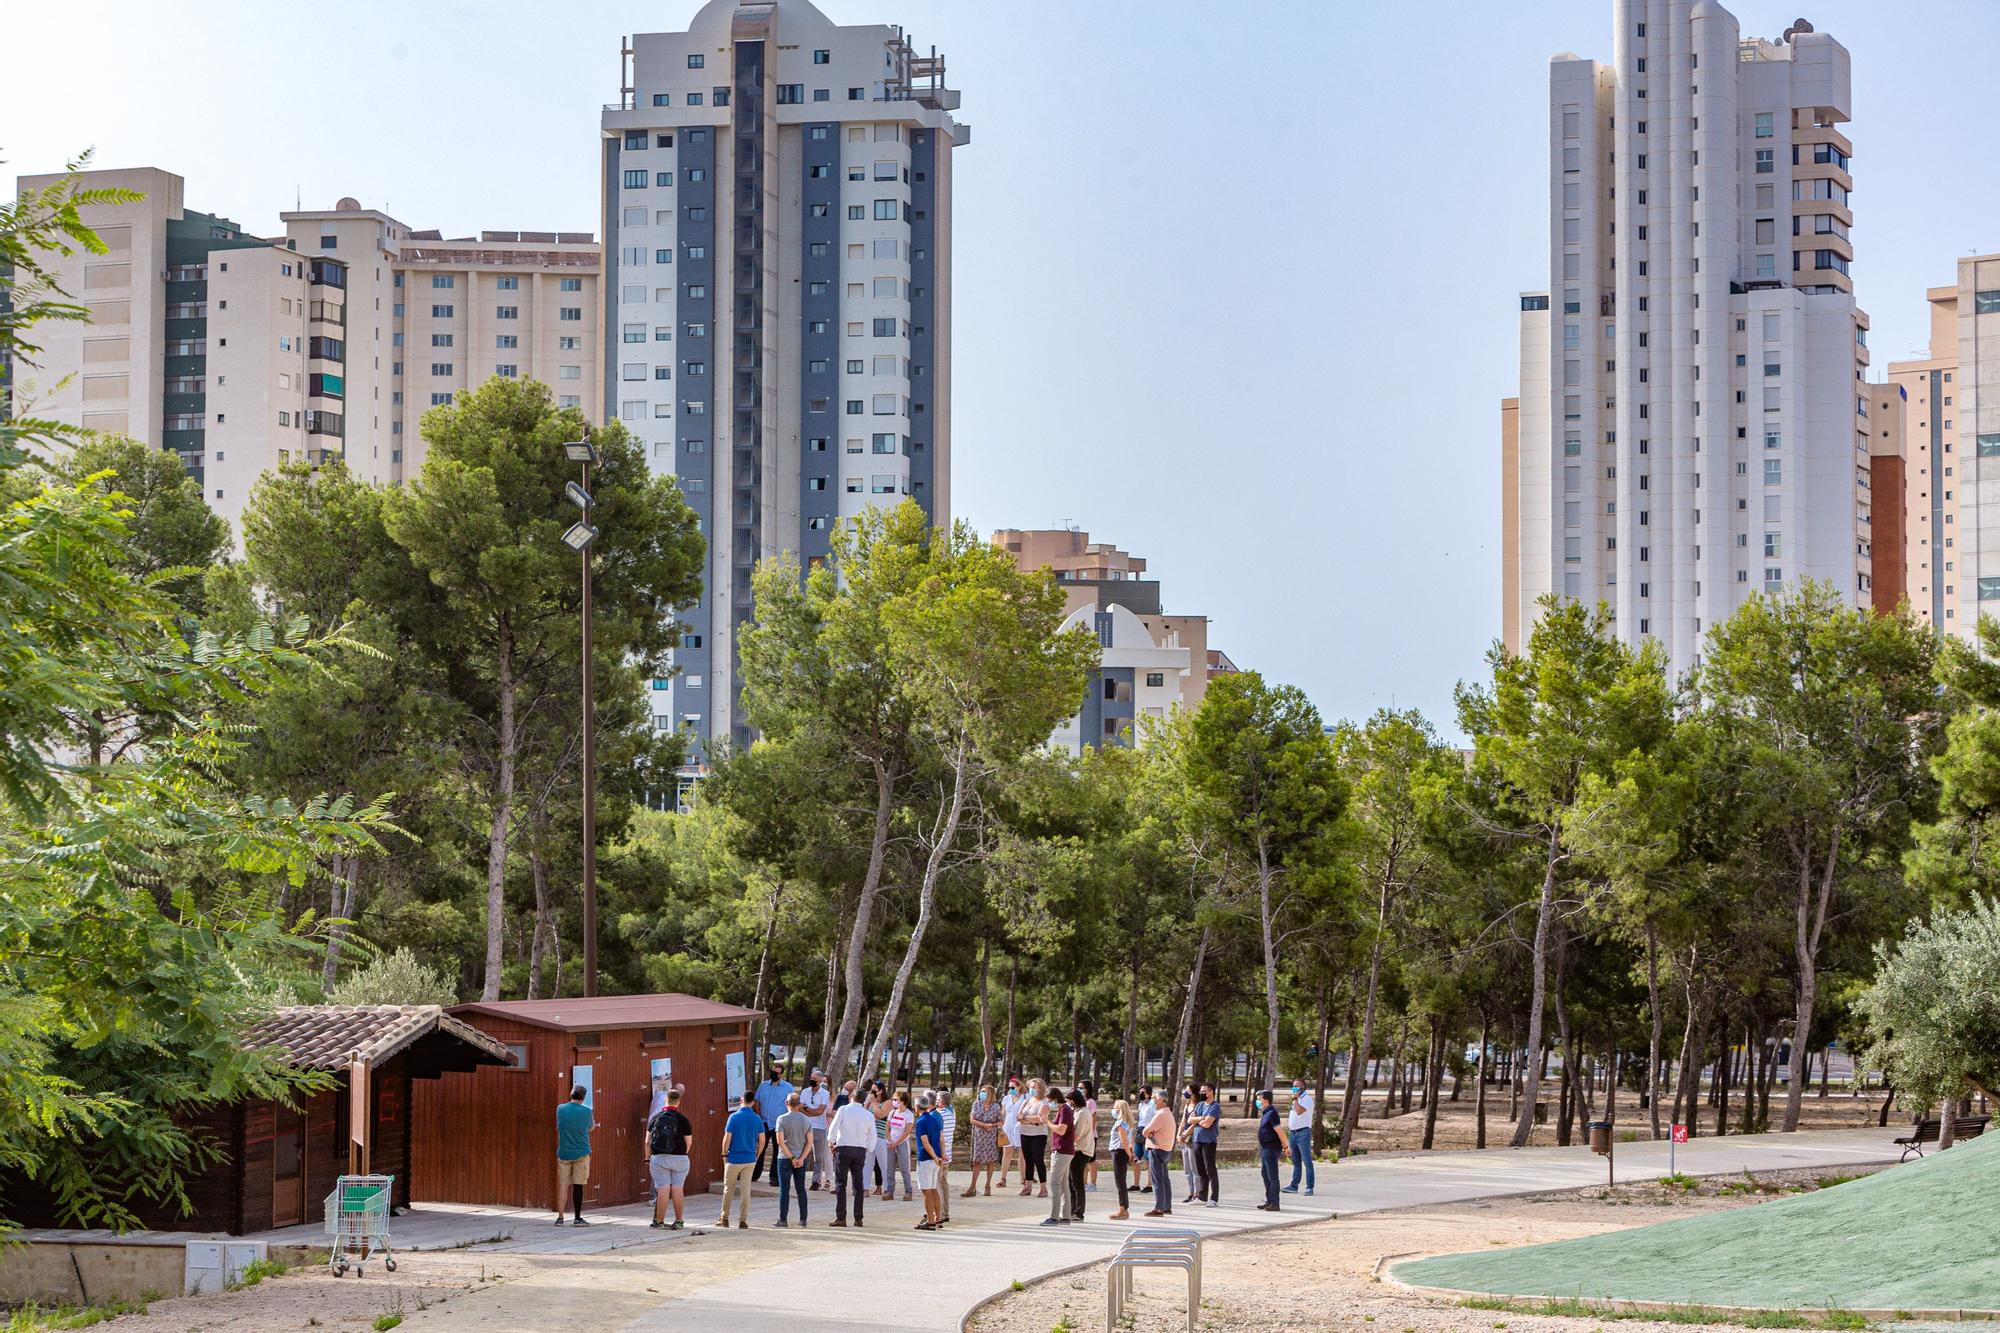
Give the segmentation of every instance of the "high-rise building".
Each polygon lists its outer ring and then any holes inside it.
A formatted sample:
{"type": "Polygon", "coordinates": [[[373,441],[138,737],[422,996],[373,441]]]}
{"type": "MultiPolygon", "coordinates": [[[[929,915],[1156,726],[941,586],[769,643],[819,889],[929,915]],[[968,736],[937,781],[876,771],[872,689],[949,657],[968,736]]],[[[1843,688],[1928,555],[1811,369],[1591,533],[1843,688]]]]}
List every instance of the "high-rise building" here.
{"type": "MultiPolygon", "coordinates": [[[[138,191],[135,202],[85,205],[79,213],[104,243],[106,253],[49,254],[44,258],[55,279],[89,314],[88,322],[48,321],[34,329],[39,367],[16,366],[11,410],[97,431],[124,434],[178,453],[212,505],[234,523],[257,473],[293,456],[316,461],[344,450],[347,269],[338,259],[308,257],[243,231],[233,220],[185,207],[183,178],[152,167],[85,172],[84,186],[138,191]]],[[[43,189],[64,179],[59,175],[30,175],[19,179],[20,191],[43,189]]]]}
{"type": "MultiPolygon", "coordinates": [[[[1976,338],[1978,329],[1978,283],[1984,263],[1986,279],[2000,289],[2000,255],[1961,259],[1959,284],[1929,289],[1930,333],[1927,357],[1888,363],[1888,381],[1904,393],[1906,428],[1905,482],[1907,595],[1916,617],[1937,628],[1970,639],[1976,629],[1977,607],[1960,611],[1960,585],[1971,582],[1976,600],[1977,578],[1961,580],[1957,575],[1974,548],[1971,529],[1961,529],[1957,494],[1972,463],[1957,451],[1959,419],[1972,420],[1974,398],[1960,389],[1961,308],[1971,312],[1966,332],[1976,338]]],[[[1986,320],[1989,338],[2000,331],[2000,300],[1995,300],[1986,320]]]]}
{"type": "Polygon", "coordinates": [[[1543,593],[1610,604],[1622,638],[1660,640],[1676,673],[1694,663],[1705,631],[1752,594],[1810,579],[1834,582],[1857,606],[1870,598],[1869,441],[1865,382],[1867,320],[1852,300],[1848,155],[1849,52],[1802,21],[1776,39],[1744,38],[1733,16],[1711,0],[1615,0],[1612,63],[1559,55],[1550,64],[1549,286],[1523,295],[1517,491],[1507,499],[1519,522],[1518,576],[1504,623],[1530,626],[1543,593]]]}
{"type": "MultiPolygon", "coordinates": [[[[343,197],[332,210],[282,213],[283,236],[258,238],[226,218],[186,208],[184,179],[158,168],[84,172],[84,188],[121,187],[141,192],[134,203],[85,206],[83,216],[107,244],[106,255],[49,256],[59,283],[90,311],[89,323],[49,322],[37,328],[41,369],[17,375],[15,408],[91,429],[124,434],[180,453],[208,501],[235,529],[258,476],[284,462],[342,457],[359,477],[384,484],[415,476],[424,456],[419,419],[429,408],[495,375],[544,379],[564,404],[601,420],[598,321],[600,251],[589,233],[486,232],[476,239],[445,240],[343,197]]],[[[47,175],[21,177],[21,189],[40,188],[63,178],[47,175]]]]}
{"type": "Polygon", "coordinates": [[[991,543],[1009,553],[1022,571],[1048,569],[1065,592],[1065,628],[1080,625],[1091,629],[1099,639],[1103,658],[1092,676],[1080,712],[1057,730],[1052,743],[1074,752],[1086,745],[1130,745],[1143,738],[1140,719],[1199,709],[1211,678],[1238,670],[1225,654],[1208,646],[1208,617],[1163,612],[1159,580],[1146,578],[1147,561],[1075,529],[1033,530],[1006,529],[993,533],[991,543]]]}
{"type": "Polygon", "coordinates": [[[1870,606],[1879,613],[1892,614],[1906,599],[1913,602],[1909,499],[1910,461],[1907,390],[1895,383],[1873,383],[1866,386],[1870,440],[1869,505],[1871,524],[1870,606]]]}
{"type": "Polygon", "coordinates": [[[1972,642],[1981,613],[2000,616],[2000,497],[2000,473],[2000,353],[2000,253],[1960,257],[1954,285],[1930,289],[1931,332],[1928,358],[1889,364],[1889,381],[1907,393],[1909,476],[1911,599],[1919,614],[1945,631],[1972,642]]]}
{"type": "Polygon", "coordinates": [[[701,602],[679,610],[685,626],[673,677],[656,683],[655,723],[689,732],[700,762],[710,739],[749,741],[738,711],[737,629],[751,616],[750,574],[760,558],[793,552],[806,564],[825,559],[835,524],[871,506],[914,498],[938,524],[949,522],[952,149],[969,141],[939,55],[920,52],[896,25],[835,26],[806,0],[710,0],[683,32],[634,35],[623,49],[620,97],[601,116],[606,292],[601,369],[605,407],[645,440],[654,468],[677,478],[710,543],[701,602]]]}
{"type": "Polygon", "coordinates": [[[424,412],[493,377],[536,379],[548,384],[559,406],[576,407],[591,421],[602,420],[598,325],[601,251],[590,232],[483,231],[477,237],[445,238],[436,229],[419,230],[347,196],[330,209],[282,212],[286,244],[301,253],[342,258],[351,272],[347,461],[360,476],[383,483],[416,477],[426,452],[419,425],[424,412]]]}

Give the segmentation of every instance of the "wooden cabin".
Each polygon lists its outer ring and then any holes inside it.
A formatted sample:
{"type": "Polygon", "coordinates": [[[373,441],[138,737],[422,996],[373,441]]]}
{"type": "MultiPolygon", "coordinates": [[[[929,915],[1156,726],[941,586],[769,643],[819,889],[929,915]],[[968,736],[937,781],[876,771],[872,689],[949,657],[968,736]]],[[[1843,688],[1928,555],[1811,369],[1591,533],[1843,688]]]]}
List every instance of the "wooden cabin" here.
{"type": "Polygon", "coordinates": [[[574,1071],[587,1067],[596,1124],[586,1205],[609,1206],[651,1199],[645,1127],[654,1103],[656,1062],[667,1061],[672,1084],[683,1089],[681,1108],[696,1127],[687,1192],[698,1193],[720,1178],[719,1145],[733,1076],[755,1083],[747,1052],[748,1026],[760,1012],[676,993],[471,1003],[452,1007],[449,1014],[506,1047],[514,1057],[511,1065],[448,1075],[414,1088],[418,1198],[439,1201],[555,1209],[555,1110],[570,1095],[574,1071]]]}
{"type": "MultiPolygon", "coordinates": [[[[185,1182],[193,1212],[135,1200],[142,1223],[149,1228],[243,1234],[319,1220],[338,1176],[349,1173],[354,1062],[366,1062],[368,1171],[395,1176],[393,1203],[400,1209],[422,1190],[421,1167],[412,1168],[411,1139],[412,1088],[429,1084],[450,1070],[464,1075],[480,1067],[505,1065],[511,1057],[505,1046],[434,1006],[300,1006],[280,1008],[245,1031],[243,1044],[252,1048],[280,1048],[291,1065],[334,1075],[334,1088],[306,1097],[298,1108],[263,1098],[218,1104],[176,1119],[185,1128],[221,1149],[222,1159],[185,1182]]],[[[24,1226],[64,1226],[44,1193],[29,1189],[9,1199],[11,1212],[24,1226]]]]}

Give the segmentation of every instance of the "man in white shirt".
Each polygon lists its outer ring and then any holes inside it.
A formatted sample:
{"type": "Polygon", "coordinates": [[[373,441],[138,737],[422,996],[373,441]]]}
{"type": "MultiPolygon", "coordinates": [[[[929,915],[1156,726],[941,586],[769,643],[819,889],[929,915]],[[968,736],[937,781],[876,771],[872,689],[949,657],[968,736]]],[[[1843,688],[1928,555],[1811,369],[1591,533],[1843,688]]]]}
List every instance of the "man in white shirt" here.
{"type": "Polygon", "coordinates": [[[833,1153],[836,1200],[836,1216],[831,1227],[847,1227],[848,1189],[853,1193],[854,1227],[861,1228],[865,1192],[865,1165],[876,1141],[876,1123],[874,1113],[862,1102],[850,1100],[832,1114],[828,1138],[833,1153]]]}
{"type": "Polygon", "coordinates": [[[1292,1102],[1287,1120],[1288,1144],[1293,1166],[1291,1182],[1282,1192],[1298,1193],[1303,1168],[1304,1194],[1310,1197],[1314,1191],[1314,1173],[1312,1131],[1315,1106],[1314,1095],[1304,1087],[1303,1078],[1294,1078],[1292,1086],[1292,1102]]]}
{"type": "Polygon", "coordinates": [[[941,1119],[940,1197],[941,1201],[942,1220],[948,1222],[951,1190],[948,1177],[954,1149],[956,1114],[952,1098],[948,1092],[941,1089],[934,1092],[934,1107],[941,1119]]]}
{"type": "Polygon", "coordinates": [[[831,1168],[831,1160],[827,1137],[832,1097],[823,1071],[815,1068],[811,1073],[806,1087],[800,1091],[800,1110],[811,1123],[811,1189],[816,1191],[826,1187],[831,1168]]]}

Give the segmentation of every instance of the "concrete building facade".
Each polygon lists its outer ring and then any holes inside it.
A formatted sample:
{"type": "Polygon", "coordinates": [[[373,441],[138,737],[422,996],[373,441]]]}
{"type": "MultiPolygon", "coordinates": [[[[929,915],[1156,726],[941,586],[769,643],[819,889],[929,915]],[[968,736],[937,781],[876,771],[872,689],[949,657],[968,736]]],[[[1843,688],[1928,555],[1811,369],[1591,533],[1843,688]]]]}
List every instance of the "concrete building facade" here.
{"type": "Polygon", "coordinates": [[[1238,670],[1223,651],[1210,647],[1208,616],[1165,613],[1158,580],[1147,578],[1148,562],[1110,543],[1092,541],[1089,532],[1073,529],[1033,530],[1006,529],[992,533],[991,543],[1007,551],[1023,571],[1048,569],[1065,592],[1066,625],[1083,624],[1097,633],[1104,652],[1099,671],[1093,675],[1082,712],[1053,738],[1061,746],[1132,744],[1144,737],[1137,719],[1199,709],[1210,679],[1238,670]]]}
{"type": "MultiPolygon", "coordinates": [[[[316,461],[343,453],[346,445],[346,266],[339,261],[298,255],[273,241],[247,234],[233,220],[187,208],[182,178],[154,167],[86,172],[86,187],[137,190],[135,202],[86,205],[79,211],[105,244],[106,252],[47,256],[55,281],[89,312],[88,322],[50,321],[36,328],[39,367],[16,367],[12,410],[102,432],[124,434],[178,453],[211,505],[235,524],[254,478],[266,467],[294,457],[316,461]]],[[[20,177],[19,190],[40,190],[63,179],[59,174],[20,177]]]]}
{"type": "Polygon", "coordinates": [[[833,24],[806,0],[710,0],[682,32],[634,35],[623,48],[620,98],[602,110],[602,206],[606,267],[601,369],[604,406],[644,439],[654,469],[677,478],[710,543],[702,600],[686,609],[675,675],[655,683],[655,724],[689,732],[699,765],[711,740],[749,741],[738,711],[737,629],[751,616],[750,576],[758,559],[793,552],[807,565],[827,558],[834,526],[869,507],[913,499],[939,524],[950,521],[951,152],[970,140],[938,55],[920,54],[898,26],[833,24]]]}
{"type": "MultiPolygon", "coordinates": [[[[257,237],[227,218],[187,208],[183,178],[158,168],[85,172],[85,188],[120,187],[141,192],[133,203],[87,206],[82,215],[106,243],[106,255],[51,256],[58,282],[91,312],[89,323],[49,322],[37,330],[42,364],[15,377],[15,408],[90,429],[124,434],[179,453],[210,504],[239,532],[241,512],[259,475],[284,463],[342,457],[360,478],[383,484],[413,478],[423,461],[422,412],[495,375],[543,378],[565,404],[601,420],[598,323],[600,251],[589,233],[486,232],[476,239],[446,240],[344,198],[331,210],[282,213],[283,235],[257,237]]],[[[21,189],[42,188],[61,176],[22,176],[21,189]]]]}
{"type": "Polygon", "coordinates": [[[1976,356],[1981,329],[1978,282],[1989,281],[1986,337],[2000,332],[2000,256],[1973,256],[1960,261],[1959,282],[1926,291],[1930,320],[1928,356],[1888,364],[1888,382],[1903,391],[1906,417],[1906,560],[1909,571],[1908,598],[1917,617],[1939,629],[1971,640],[1976,628],[1977,608],[1962,605],[1962,589],[1969,580],[1977,604],[1976,565],[1963,563],[1976,548],[1976,535],[1964,520],[1958,498],[1977,459],[1963,456],[1959,421],[1975,421],[1976,394],[1959,384],[1963,336],[1976,356]],[[1972,580],[1961,579],[1960,570],[1975,570],[1972,580]]]}
{"type": "Polygon", "coordinates": [[[1517,640],[1532,626],[1537,599],[1548,593],[1610,606],[1621,638],[1661,641],[1676,674],[1694,664],[1705,632],[1755,591],[1775,591],[1805,578],[1832,582],[1858,605],[1872,595],[1866,318],[1853,303],[1848,119],[1849,52],[1802,22],[1774,40],[1743,37],[1733,16],[1710,0],[1614,0],[1614,58],[1608,64],[1564,54],[1550,62],[1548,288],[1522,294],[1515,487],[1502,503],[1518,526],[1518,550],[1503,623],[1517,640]]]}

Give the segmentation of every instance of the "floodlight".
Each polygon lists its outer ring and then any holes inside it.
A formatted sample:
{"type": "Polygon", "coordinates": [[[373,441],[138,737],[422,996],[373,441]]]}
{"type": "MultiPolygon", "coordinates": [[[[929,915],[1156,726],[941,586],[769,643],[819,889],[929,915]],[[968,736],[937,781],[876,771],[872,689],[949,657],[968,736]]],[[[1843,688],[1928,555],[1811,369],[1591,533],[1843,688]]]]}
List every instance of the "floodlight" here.
{"type": "Polygon", "coordinates": [[[588,547],[598,534],[598,530],[581,521],[572,525],[562,536],[562,541],[573,550],[581,553],[588,547]]]}
{"type": "Polygon", "coordinates": [[[593,503],[593,497],[577,483],[573,482],[566,483],[564,493],[569,500],[582,510],[588,511],[593,503]]]}
{"type": "Polygon", "coordinates": [[[565,442],[564,448],[567,459],[572,462],[594,464],[598,462],[598,452],[593,444],[586,438],[580,440],[565,442]]]}

